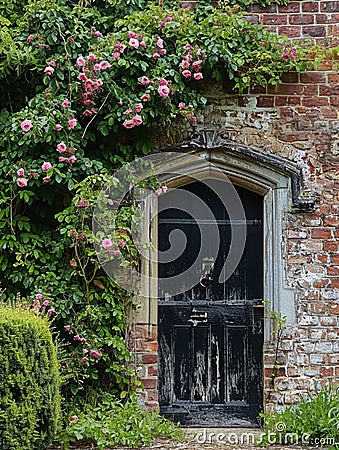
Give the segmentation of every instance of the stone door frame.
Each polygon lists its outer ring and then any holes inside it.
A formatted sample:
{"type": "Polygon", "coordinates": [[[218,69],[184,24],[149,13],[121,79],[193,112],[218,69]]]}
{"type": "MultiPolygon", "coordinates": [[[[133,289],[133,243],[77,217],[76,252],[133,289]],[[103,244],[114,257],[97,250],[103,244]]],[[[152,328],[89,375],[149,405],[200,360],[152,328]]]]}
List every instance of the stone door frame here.
{"type": "MultiPolygon", "coordinates": [[[[304,194],[301,170],[294,164],[279,157],[264,155],[250,148],[226,141],[213,131],[213,139],[206,133],[199,133],[199,140],[193,140],[176,149],[194,155],[204,162],[204,168],[207,160],[224,172],[232,182],[263,195],[264,215],[264,299],[269,302],[266,308],[265,317],[269,317],[269,311],[273,310],[287,317],[287,326],[294,326],[296,319],[296,293],[286,282],[286,271],[284,258],[286,241],[284,236],[287,211],[308,210],[313,207],[314,200],[304,194]]],[[[145,389],[141,393],[140,400],[149,410],[158,409],[157,381],[158,357],[157,313],[158,309],[157,287],[154,282],[147,287],[150,296],[141,298],[134,319],[132,329],[132,350],[135,354],[143,384],[145,389]]],[[[143,204],[145,222],[144,227],[144,240],[157,243],[157,224],[151,218],[157,206],[157,202],[155,198],[143,204]]],[[[186,183],[185,176],[166,176],[166,170],[162,170],[165,174],[159,178],[170,188],[179,186],[186,183]]],[[[271,341],[271,320],[265,320],[264,333],[264,360],[265,358],[265,345],[271,341]]],[[[157,265],[154,261],[143,265],[142,270],[153,277],[157,277],[157,265]]],[[[204,177],[203,170],[198,164],[185,168],[186,175],[195,174],[204,177]]],[[[169,174],[173,168],[172,160],[168,169],[169,174]]]]}

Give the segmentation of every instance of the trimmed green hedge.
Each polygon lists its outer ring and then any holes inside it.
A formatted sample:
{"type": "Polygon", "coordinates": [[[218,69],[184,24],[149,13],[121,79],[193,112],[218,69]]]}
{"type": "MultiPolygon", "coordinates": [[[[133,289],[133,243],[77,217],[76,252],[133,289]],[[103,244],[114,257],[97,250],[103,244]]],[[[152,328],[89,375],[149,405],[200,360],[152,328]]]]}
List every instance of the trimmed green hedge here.
{"type": "Polygon", "coordinates": [[[48,443],[52,441],[59,427],[61,415],[59,390],[60,386],[57,355],[47,319],[36,316],[32,311],[8,307],[0,304],[0,450],[35,450],[45,448],[48,443]]]}

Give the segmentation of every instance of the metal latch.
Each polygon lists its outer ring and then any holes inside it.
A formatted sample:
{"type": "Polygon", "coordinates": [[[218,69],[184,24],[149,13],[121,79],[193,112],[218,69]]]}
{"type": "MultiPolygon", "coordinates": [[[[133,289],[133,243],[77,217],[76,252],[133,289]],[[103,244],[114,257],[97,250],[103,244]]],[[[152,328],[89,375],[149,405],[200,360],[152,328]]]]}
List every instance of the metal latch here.
{"type": "Polygon", "coordinates": [[[208,314],[207,312],[203,312],[199,311],[194,308],[193,307],[190,318],[188,321],[189,323],[190,321],[195,328],[198,324],[199,323],[205,323],[207,322],[208,314]]]}

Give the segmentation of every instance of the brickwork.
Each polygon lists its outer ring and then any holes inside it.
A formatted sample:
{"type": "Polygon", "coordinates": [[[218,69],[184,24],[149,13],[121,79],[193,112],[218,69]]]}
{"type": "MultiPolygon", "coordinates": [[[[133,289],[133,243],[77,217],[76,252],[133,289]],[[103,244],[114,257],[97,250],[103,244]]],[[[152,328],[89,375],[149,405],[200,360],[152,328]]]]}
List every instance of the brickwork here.
{"type": "MultiPolygon", "coordinates": [[[[299,164],[302,170],[307,192],[316,194],[317,200],[315,210],[311,213],[303,213],[286,211],[284,225],[284,259],[286,271],[286,283],[295,291],[296,326],[285,330],[276,361],[275,356],[275,343],[266,341],[264,350],[265,370],[265,404],[297,402],[309,392],[331,381],[339,381],[339,255],[338,251],[339,233],[339,78],[338,71],[330,61],[325,61],[314,72],[286,74],[282,85],[268,88],[256,87],[249,94],[240,96],[232,94],[231,86],[214,84],[204,86],[208,103],[204,113],[198,119],[200,124],[212,124],[226,134],[230,140],[264,153],[275,154],[299,164]],[[272,386],[272,370],[277,363],[278,369],[272,386]]],[[[293,1],[287,6],[271,5],[265,8],[252,5],[248,17],[252,22],[261,23],[274,33],[284,33],[291,37],[300,39],[311,38],[315,43],[326,46],[339,45],[339,1],[293,1]]],[[[157,405],[157,336],[147,334],[147,327],[139,328],[138,348],[143,380],[146,390],[145,402],[153,408],[157,405]]],[[[192,7],[195,2],[185,2],[184,7],[192,7]]]]}

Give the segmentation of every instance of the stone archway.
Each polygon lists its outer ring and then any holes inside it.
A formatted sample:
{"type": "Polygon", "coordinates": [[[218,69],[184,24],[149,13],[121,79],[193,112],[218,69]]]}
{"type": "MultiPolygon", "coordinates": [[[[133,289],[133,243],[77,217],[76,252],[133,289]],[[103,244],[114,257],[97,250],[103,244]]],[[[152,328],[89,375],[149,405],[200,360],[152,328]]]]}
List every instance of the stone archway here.
{"type": "MultiPolygon", "coordinates": [[[[295,292],[287,286],[285,278],[283,240],[285,213],[292,210],[303,211],[313,209],[314,199],[304,195],[302,178],[300,170],[296,165],[279,157],[263,154],[245,146],[240,146],[229,141],[212,129],[208,130],[204,129],[195,135],[188,141],[176,147],[175,151],[183,152],[197,156],[200,160],[209,162],[219,169],[223,171],[232,182],[249,190],[260,194],[263,199],[263,259],[264,263],[263,280],[263,298],[269,300],[269,308],[287,317],[288,325],[293,325],[295,321],[295,292]]],[[[135,322],[133,337],[134,346],[133,351],[136,353],[145,389],[142,394],[143,401],[148,409],[158,409],[158,311],[157,286],[149,286],[149,297],[142,300],[135,322]]],[[[173,163],[168,171],[169,176],[163,175],[161,181],[166,182],[170,188],[184,183],[184,177],[172,176],[173,163]]],[[[157,242],[157,225],[153,224],[148,230],[150,241],[157,242]]],[[[269,320],[265,322],[265,342],[269,344],[271,332],[269,320]]],[[[198,164],[186,168],[186,174],[199,173],[200,168],[198,164]]],[[[143,268],[150,273],[157,273],[156,263],[143,268]]],[[[145,204],[144,209],[146,218],[155,205],[145,204]]]]}

